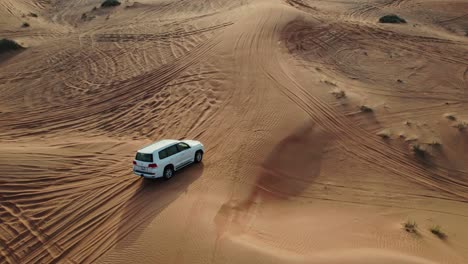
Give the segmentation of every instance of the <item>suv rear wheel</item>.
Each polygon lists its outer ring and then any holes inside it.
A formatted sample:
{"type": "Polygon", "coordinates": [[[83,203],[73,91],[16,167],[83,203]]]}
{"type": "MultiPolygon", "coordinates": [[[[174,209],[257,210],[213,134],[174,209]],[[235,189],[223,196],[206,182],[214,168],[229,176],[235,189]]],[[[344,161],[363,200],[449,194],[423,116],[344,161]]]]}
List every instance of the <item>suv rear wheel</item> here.
{"type": "Polygon", "coordinates": [[[164,179],[168,180],[169,179],[173,177],[174,173],[174,168],[173,170],[172,166],[168,166],[166,167],[165,167],[163,175],[164,179]]]}

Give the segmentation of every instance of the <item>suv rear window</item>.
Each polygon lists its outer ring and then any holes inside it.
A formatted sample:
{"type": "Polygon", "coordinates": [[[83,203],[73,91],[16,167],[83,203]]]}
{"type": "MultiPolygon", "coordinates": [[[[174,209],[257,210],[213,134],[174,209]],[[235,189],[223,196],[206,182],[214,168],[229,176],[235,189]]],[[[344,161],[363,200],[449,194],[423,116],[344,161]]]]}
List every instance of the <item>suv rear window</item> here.
{"type": "Polygon", "coordinates": [[[146,162],[153,162],[153,155],[151,154],[149,154],[137,152],[135,159],[136,160],[146,162]]]}

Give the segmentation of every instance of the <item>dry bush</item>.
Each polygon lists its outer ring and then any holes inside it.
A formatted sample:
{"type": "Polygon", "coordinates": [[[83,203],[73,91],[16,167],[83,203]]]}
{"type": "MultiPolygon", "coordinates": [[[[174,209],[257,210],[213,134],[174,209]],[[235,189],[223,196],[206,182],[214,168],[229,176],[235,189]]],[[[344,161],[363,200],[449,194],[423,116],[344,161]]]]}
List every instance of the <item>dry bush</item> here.
{"type": "Polygon", "coordinates": [[[451,113],[448,113],[444,115],[444,117],[450,120],[455,121],[456,119],[455,115],[451,113]]]}
{"type": "Polygon", "coordinates": [[[373,112],[373,109],[370,107],[366,105],[361,105],[360,108],[361,111],[364,112],[373,112]]]}
{"type": "Polygon", "coordinates": [[[385,129],[377,133],[377,135],[384,139],[389,139],[391,135],[391,131],[389,129],[385,129]]]}
{"type": "Polygon", "coordinates": [[[455,125],[455,127],[460,131],[464,131],[467,127],[468,129],[468,123],[466,121],[462,121],[455,125]]]}
{"type": "Polygon", "coordinates": [[[414,154],[419,157],[423,158],[427,156],[427,152],[426,149],[425,149],[419,144],[415,144],[411,146],[411,148],[414,154]]]}
{"type": "Polygon", "coordinates": [[[403,222],[403,227],[407,232],[412,233],[417,233],[417,223],[415,221],[411,221],[409,220],[404,223],[403,222]]]}
{"type": "Polygon", "coordinates": [[[332,93],[335,97],[335,98],[339,99],[344,98],[346,97],[346,93],[342,90],[335,90],[337,91],[333,91],[332,93]]]}

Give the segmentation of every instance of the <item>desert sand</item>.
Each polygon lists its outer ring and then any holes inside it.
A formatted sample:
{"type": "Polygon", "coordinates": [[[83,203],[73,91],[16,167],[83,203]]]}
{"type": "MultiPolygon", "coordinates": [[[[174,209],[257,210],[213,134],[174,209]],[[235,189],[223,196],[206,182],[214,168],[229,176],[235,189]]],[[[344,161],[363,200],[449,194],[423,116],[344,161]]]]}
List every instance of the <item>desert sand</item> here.
{"type": "Polygon", "coordinates": [[[101,8],[99,0],[0,0],[0,38],[12,39],[26,49],[0,54],[0,263],[408,263],[468,263],[468,57],[468,1],[451,0],[341,0],[125,0],[117,7],[101,8]],[[202,140],[207,150],[203,164],[187,167],[169,181],[142,179],[132,173],[132,162],[136,149],[163,138],[202,140]],[[394,13],[408,21],[404,24],[379,24],[379,17],[394,13]],[[414,230],[402,227],[405,222],[417,224],[414,230]],[[429,230],[438,226],[442,234],[438,237],[429,230]]]}

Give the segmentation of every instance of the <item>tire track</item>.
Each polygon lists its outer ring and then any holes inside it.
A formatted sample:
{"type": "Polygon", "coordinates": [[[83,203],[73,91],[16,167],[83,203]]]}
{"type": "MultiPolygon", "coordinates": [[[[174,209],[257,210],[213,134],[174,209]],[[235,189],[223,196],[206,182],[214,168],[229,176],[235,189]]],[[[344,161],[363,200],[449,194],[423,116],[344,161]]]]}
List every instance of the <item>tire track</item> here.
{"type": "MultiPolygon", "coordinates": [[[[61,112],[57,113],[48,113],[48,120],[37,120],[34,116],[40,116],[43,111],[49,112],[48,107],[35,109],[32,117],[30,113],[25,112],[23,117],[19,119],[15,117],[10,118],[6,115],[0,123],[4,124],[4,131],[7,132],[5,136],[21,127],[37,128],[44,124],[48,126],[39,130],[48,131],[51,129],[69,128],[76,125],[83,126],[88,120],[92,123],[96,121],[94,118],[97,113],[106,114],[112,112],[113,117],[120,115],[114,112],[122,106],[117,102],[125,102],[129,103],[149,96],[150,92],[154,93],[162,88],[177,77],[183,71],[196,63],[212,49],[219,41],[214,38],[212,40],[200,45],[186,55],[156,70],[119,83],[111,83],[110,87],[116,86],[120,89],[114,93],[99,98],[99,101],[92,101],[83,106],[83,102],[72,103],[63,107],[61,112]],[[74,116],[76,120],[69,120],[69,116],[74,116]],[[143,87],[152,87],[149,90],[143,87]]],[[[97,124],[98,128],[108,121],[105,119],[97,124]]],[[[108,85],[102,85],[103,90],[108,85]]],[[[33,133],[30,129],[28,134],[33,133]]]]}
{"type": "MultiPolygon", "coordinates": [[[[57,256],[61,249],[54,244],[47,245],[45,241],[50,241],[48,237],[44,235],[44,232],[39,229],[34,223],[30,221],[22,214],[21,210],[14,204],[10,202],[3,202],[1,205],[3,209],[15,218],[19,220],[22,225],[26,228],[28,234],[32,235],[32,239],[37,241],[43,246],[43,250],[49,256],[53,259],[57,256]]],[[[11,245],[6,244],[6,248],[11,248],[11,245]]],[[[15,249],[15,251],[20,250],[21,252],[21,249],[15,249]]],[[[27,242],[23,244],[24,246],[27,242]]]]}
{"type": "Polygon", "coordinates": [[[379,11],[381,11],[387,8],[401,8],[406,5],[409,1],[407,0],[383,0],[379,1],[370,1],[363,4],[360,4],[356,7],[351,9],[351,12],[347,13],[350,18],[356,18],[363,19],[367,18],[370,14],[379,11]]]}
{"type": "Polygon", "coordinates": [[[223,23],[219,25],[209,27],[190,31],[185,31],[182,29],[178,29],[174,31],[170,32],[166,32],[157,34],[95,34],[96,41],[101,42],[127,42],[148,41],[152,41],[171,40],[179,38],[182,38],[212,31],[224,28],[233,24],[232,21],[228,23],[223,23]]]}
{"type": "MultiPolygon", "coordinates": [[[[384,144],[373,135],[354,125],[334,110],[333,108],[309,93],[305,88],[301,86],[282,64],[281,58],[275,57],[275,61],[274,65],[280,65],[282,70],[280,74],[269,67],[265,72],[291,100],[311,116],[314,122],[321,125],[340,139],[341,146],[367,162],[385,168],[390,172],[394,174],[401,175],[409,179],[456,196],[462,201],[468,201],[468,197],[467,193],[468,183],[462,180],[451,179],[446,177],[447,173],[441,169],[437,169],[433,172],[413,162],[408,154],[384,144]],[[353,146],[351,149],[347,146],[353,146]]],[[[269,65],[267,61],[263,58],[264,65],[269,65]]]]}

